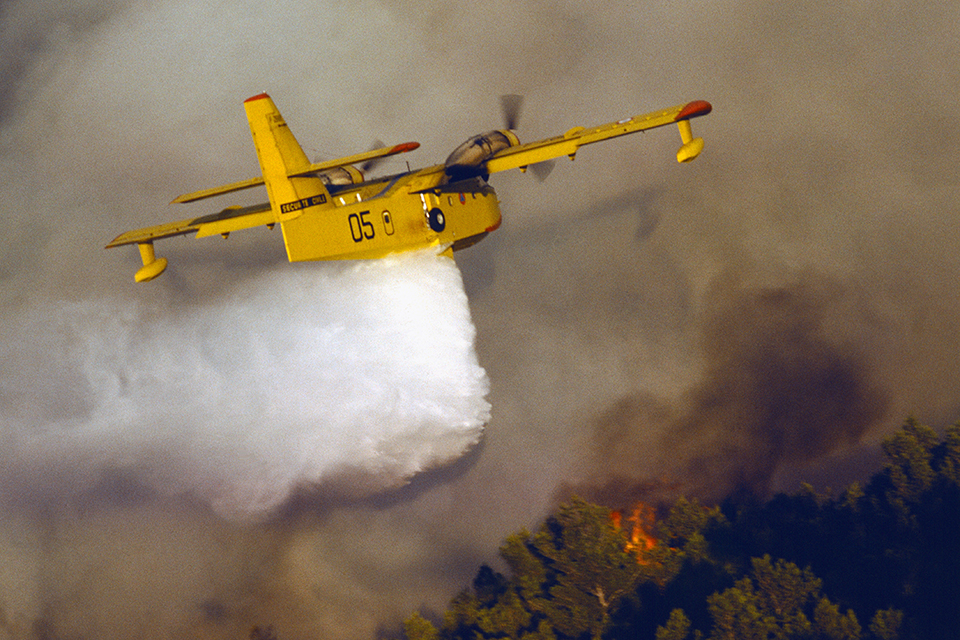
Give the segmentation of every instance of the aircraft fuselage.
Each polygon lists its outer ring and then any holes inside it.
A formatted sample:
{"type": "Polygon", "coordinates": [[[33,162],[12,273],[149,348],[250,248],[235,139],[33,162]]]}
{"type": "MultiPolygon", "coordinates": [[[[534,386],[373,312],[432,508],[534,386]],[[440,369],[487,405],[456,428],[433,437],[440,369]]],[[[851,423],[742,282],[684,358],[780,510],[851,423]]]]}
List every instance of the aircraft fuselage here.
{"type": "Polygon", "coordinates": [[[496,191],[480,178],[445,184],[439,184],[427,189],[417,182],[417,172],[329,190],[333,207],[305,204],[299,215],[281,223],[289,260],[296,261],[379,258],[394,253],[428,247],[457,250],[474,244],[500,226],[501,214],[496,191]]]}

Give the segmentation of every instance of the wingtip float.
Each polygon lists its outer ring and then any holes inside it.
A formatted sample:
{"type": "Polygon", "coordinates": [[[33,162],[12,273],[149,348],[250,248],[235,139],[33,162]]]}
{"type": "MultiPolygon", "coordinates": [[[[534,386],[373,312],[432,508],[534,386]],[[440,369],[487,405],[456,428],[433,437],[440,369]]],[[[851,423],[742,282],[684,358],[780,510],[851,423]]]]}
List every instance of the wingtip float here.
{"type": "MultiPolygon", "coordinates": [[[[677,162],[686,163],[701,155],[704,139],[693,136],[690,120],[711,113],[712,105],[704,99],[594,127],[573,127],[560,136],[523,144],[510,127],[473,136],[452,152],[446,163],[369,180],[363,172],[384,158],[416,150],[418,142],[407,142],[324,162],[311,164],[268,93],[260,93],[243,101],[261,170],[262,176],[178,196],[173,203],[188,203],[263,185],[267,185],[270,202],[243,208],[232,206],[213,214],[127,232],[114,239],[106,248],[137,244],[143,265],[135,274],[135,282],[152,281],[167,269],[167,259],[155,257],[154,242],[158,239],[194,233],[200,238],[212,235],[228,236],[232,231],[280,224],[289,261],[376,259],[395,253],[432,247],[446,255],[476,243],[501,225],[498,195],[488,183],[490,174],[511,169],[524,170],[563,156],[574,159],[580,146],[672,124],[679,126],[682,145],[677,153],[677,162]]],[[[504,114],[509,124],[516,119],[504,114]]]]}
{"type": "Polygon", "coordinates": [[[708,115],[712,110],[712,105],[704,100],[697,100],[689,103],[682,108],[676,119],[683,144],[677,153],[677,162],[684,163],[694,160],[702,152],[704,145],[704,139],[693,136],[690,122],[692,118],[708,115]]]}
{"type": "Polygon", "coordinates": [[[154,279],[163,273],[167,266],[168,262],[166,258],[156,258],[154,250],[154,246],[152,242],[144,242],[138,244],[143,265],[135,274],[135,282],[140,283],[149,281],[154,279]]]}

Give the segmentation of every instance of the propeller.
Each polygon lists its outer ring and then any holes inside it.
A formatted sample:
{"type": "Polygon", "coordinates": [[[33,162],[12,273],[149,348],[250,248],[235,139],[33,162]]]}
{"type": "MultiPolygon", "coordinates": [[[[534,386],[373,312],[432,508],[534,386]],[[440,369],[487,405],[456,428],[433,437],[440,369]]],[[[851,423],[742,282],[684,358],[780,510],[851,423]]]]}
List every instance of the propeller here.
{"type": "MultiPolygon", "coordinates": [[[[361,165],[360,170],[365,174],[380,164],[387,158],[384,157],[383,157],[369,159],[361,165]]],[[[370,149],[371,151],[379,149],[385,146],[384,142],[376,138],[370,149]]]]}
{"type": "Polygon", "coordinates": [[[556,160],[546,160],[529,166],[529,168],[539,182],[544,182],[553,170],[556,164],[556,160]]]}
{"type": "MultiPolygon", "coordinates": [[[[516,94],[506,94],[500,96],[501,109],[505,125],[507,129],[514,130],[518,127],[520,114],[523,104],[523,96],[516,94]]],[[[555,160],[546,160],[529,167],[538,181],[542,182],[546,180],[556,164],[555,160]]]]}
{"type": "Polygon", "coordinates": [[[520,112],[522,108],[523,100],[523,96],[516,94],[500,95],[501,108],[506,128],[510,130],[515,130],[518,125],[520,112]]]}
{"type": "MultiPolygon", "coordinates": [[[[358,167],[361,171],[365,174],[386,160],[385,156],[374,158],[368,160],[358,167]]],[[[387,145],[381,140],[375,139],[368,151],[374,151],[382,148],[387,145]]],[[[322,155],[315,155],[313,161],[314,163],[318,163],[325,159],[322,155]]]]}

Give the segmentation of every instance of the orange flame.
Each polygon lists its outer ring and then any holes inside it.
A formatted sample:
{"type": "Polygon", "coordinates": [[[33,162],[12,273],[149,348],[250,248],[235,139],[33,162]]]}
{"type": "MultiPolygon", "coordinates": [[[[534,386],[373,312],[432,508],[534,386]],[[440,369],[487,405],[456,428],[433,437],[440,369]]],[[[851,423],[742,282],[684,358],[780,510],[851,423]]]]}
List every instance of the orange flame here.
{"type": "Polygon", "coordinates": [[[623,525],[623,511],[616,510],[612,511],[610,516],[613,526],[626,532],[627,536],[626,550],[636,554],[641,565],[647,563],[644,554],[656,546],[657,540],[652,534],[655,524],[655,511],[653,507],[642,502],[636,502],[626,520],[630,525],[628,530],[623,525]]]}
{"type": "Polygon", "coordinates": [[[632,529],[629,535],[628,549],[633,551],[644,552],[651,550],[656,546],[657,540],[652,534],[655,524],[655,512],[653,507],[641,502],[637,502],[627,522],[633,523],[632,529]]]}

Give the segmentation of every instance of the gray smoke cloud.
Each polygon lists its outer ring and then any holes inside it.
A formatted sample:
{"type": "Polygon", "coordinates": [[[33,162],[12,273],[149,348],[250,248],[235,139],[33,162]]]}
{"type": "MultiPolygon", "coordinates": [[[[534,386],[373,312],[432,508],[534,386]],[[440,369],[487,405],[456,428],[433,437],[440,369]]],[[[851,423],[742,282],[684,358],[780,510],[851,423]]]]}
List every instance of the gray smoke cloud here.
{"type": "Polygon", "coordinates": [[[709,295],[712,310],[703,330],[704,380],[688,392],[688,414],[670,429],[665,449],[677,452],[694,443],[680,458],[690,461],[682,476],[704,484],[693,489],[694,493],[720,499],[730,490],[747,491],[763,497],[768,496],[775,473],[781,465],[808,462],[858,443],[869,428],[886,415],[889,393],[874,379],[875,363],[871,361],[872,344],[879,336],[863,335],[871,320],[859,306],[858,295],[820,277],[799,273],[794,282],[786,282],[772,289],[752,290],[733,283],[718,283],[709,295]]]}
{"type": "Polygon", "coordinates": [[[820,460],[854,446],[887,415],[892,392],[880,383],[875,355],[882,343],[885,327],[873,326],[869,301],[822,275],[802,272],[774,286],[751,284],[733,276],[717,278],[707,294],[706,317],[701,325],[702,371],[700,380],[674,401],[647,393],[628,394],[596,420],[594,435],[598,469],[604,463],[623,471],[579,486],[565,486],[560,494],[578,493],[620,507],[635,500],[655,501],[690,494],[718,502],[732,493],[767,499],[776,487],[778,471],[820,460]],[[658,474],[645,480],[626,476],[651,428],[662,434],[655,445],[663,457],[657,464],[658,474]]]}
{"type": "MultiPolygon", "coordinates": [[[[5,380],[12,360],[34,383],[5,388],[3,416],[16,415],[19,431],[4,433],[5,487],[62,487],[37,507],[7,506],[0,529],[0,619],[13,637],[245,637],[253,625],[274,625],[279,637],[369,638],[392,629],[416,607],[442,608],[511,531],[536,525],[563,487],[602,487],[611,500],[652,492],[770,491],[873,445],[910,413],[936,426],[956,419],[960,392],[955,362],[960,339],[957,185],[952,159],[960,131],[949,110],[960,75],[956,7],[948,4],[853,6],[822,2],[793,7],[745,0],[648,6],[614,2],[600,12],[584,2],[496,2],[479,5],[385,1],[215,5],[178,1],[76,3],[6,2],[0,10],[4,94],[0,99],[0,199],[5,221],[0,264],[5,380]],[[231,324],[246,295],[284,307],[292,293],[277,283],[323,281],[322,271],[286,265],[278,237],[257,230],[214,241],[173,240],[159,247],[173,266],[148,289],[130,283],[136,255],[99,249],[120,230],[210,212],[208,206],[166,207],[175,194],[257,175],[257,167],[240,101],[269,90],[310,156],[334,157],[367,149],[373,139],[422,142],[411,165],[433,164],[469,135],[500,125],[498,94],[526,95],[519,134],[525,141],[701,97],[716,108],[693,126],[708,144],[695,164],[676,166],[677,134],[664,130],[582,149],[574,163],[560,162],[545,185],[515,173],[494,176],[505,219],[499,232],[456,257],[476,331],[476,361],[489,375],[491,415],[481,446],[441,471],[418,475],[406,488],[360,500],[403,474],[337,475],[333,493],[303,499],[269,522],[231,520],[210,509],[217,497],[195,478],[245,478],[197,452],[174,452],[209,466],[172,478],[161,464],[142,463],[133,475],[98,448],[86,448],[87,466],[71,443],[69,423],[106,405],[91,380],[136,380],[136,360],[119,358],[120,343],[91,348],[94,330],[133,318],[128,340],[189,363],[163,336],[232,332],[240,346],[263,331],[257,317],[231,324]],[[35,427],[62,455],[28,459],[21,434],[35,427]],[[60,459],[73,493],[51,474],[26,482],[60,459]],[[106,461],[118,469],[104,477],[91,473],[106,461]],[[52,321],[70,329],[44,334],[52,321]]],[[[131,416],[160,422],[185,410],[149,411],[157,386],[133,388],[131,416]]],[[[235,363],[251,356],[241,349],[204,355],[214,363],[225,360],[224,386],[237,386],[235,363]]],[[[130,442],[111,442],[114,451],[136,451],[152,437],[128,420],[130,442]]],[[[457,271],[419,264],[457,296],[457,271]]],[[[475,438],[468,428],[435,460],[446,459],[475,438]]],[[[319,329],[305,310],[295,323],[303,340],[319,329]]],[[[259,455],[281,443],[260,430],[249,435],[269,440],[259,455]]],[[[201,416],[214,412],[194,395],[201,416]]]]}

